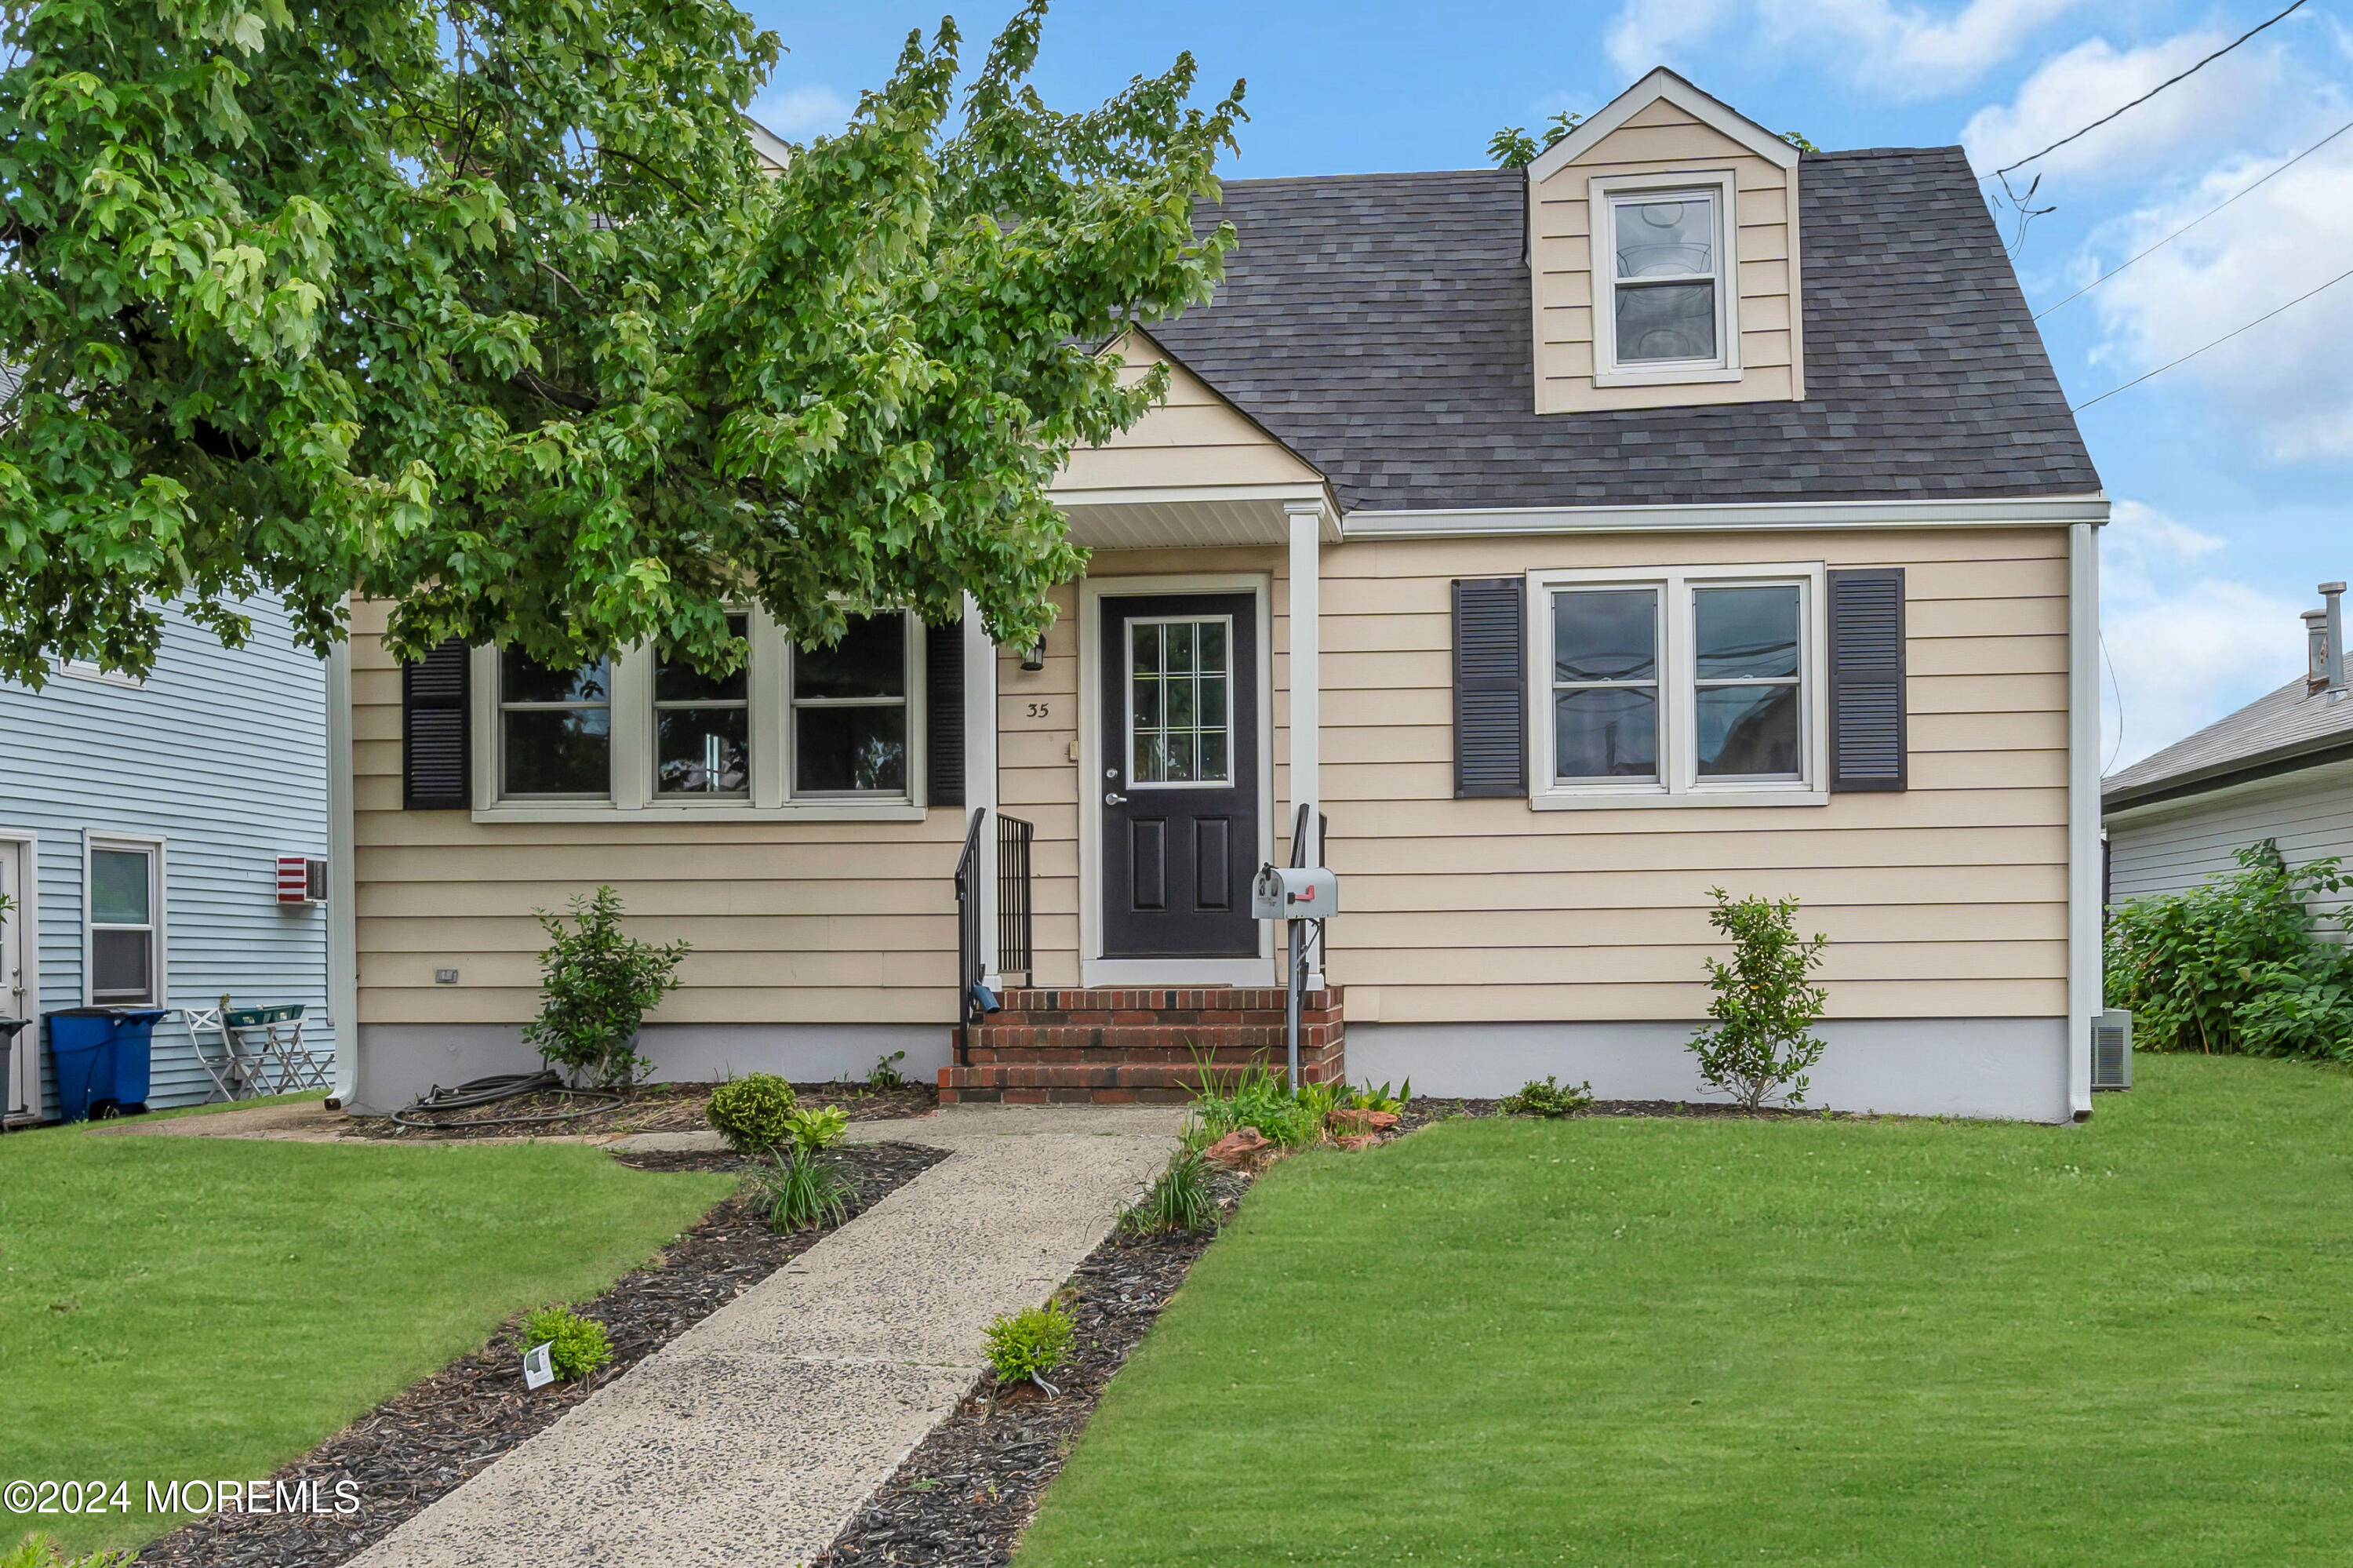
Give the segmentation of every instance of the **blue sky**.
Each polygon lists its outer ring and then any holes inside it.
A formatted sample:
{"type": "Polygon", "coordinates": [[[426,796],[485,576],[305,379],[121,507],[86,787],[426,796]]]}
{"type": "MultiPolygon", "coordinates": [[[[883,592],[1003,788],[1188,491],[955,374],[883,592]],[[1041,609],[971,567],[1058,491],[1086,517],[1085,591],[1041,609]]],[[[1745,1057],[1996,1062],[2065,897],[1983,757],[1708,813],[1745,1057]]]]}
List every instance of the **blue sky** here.
{"type": "MultiPolygon", "coordinates": [[[[1547,8],[1520,5],[1065,4],[1054,10],[1037,80],[1050,102],[1089,103],[1190,48],[1211,92],[1245,77],[1250,117],[1230,177],[1477,166],[1495,128],[1599,107],[1654,64],[1667,64],[1773,130],[1797,129],[1822,148],[1963,143],[1981,171],[2026,154],[2133,98],[2278,10],[2287,0],[2194,5],[2146,0],[1591,0],[1547,8]]],[[[2353,573],[2353,278],[2207,354],[2084,412],[2082,425],[2117,513],[2104,542],[2104,633],[2116,677],[2107,699],[2108,747],[2121,766],[2253,698],[2302,669],[2301,610],[2317,581],[2353,573]]],[[[2353,121],[2353,0],[2316,1],[2158,99],[2035,165],[2044,175],[2016,266],[2038,312],[2274,170],[2273,178],[2042,323],[2062,383],[2078,404],[2200,346],[2353,267],[2353,131],[2282,171],[2281,165],[2353,121]]],[[[934,26],[944,6],[881,0],[821,6],[772,2],[748,7],[791,49],[754,112],[797,141],[839,127],[864,88],[884,79],[910,27],[934,26]]],[[[1012,5],[955,10],[974,59],[1012,5]]]]}

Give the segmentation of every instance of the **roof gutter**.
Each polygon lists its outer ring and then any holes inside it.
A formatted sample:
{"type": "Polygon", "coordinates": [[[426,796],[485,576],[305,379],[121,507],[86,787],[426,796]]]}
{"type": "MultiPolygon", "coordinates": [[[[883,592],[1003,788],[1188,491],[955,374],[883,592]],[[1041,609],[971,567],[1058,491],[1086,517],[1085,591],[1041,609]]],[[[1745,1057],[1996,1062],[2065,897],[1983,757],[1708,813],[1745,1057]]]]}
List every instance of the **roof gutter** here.
{"type": "Polygon", "coordinates": [[[2164,780],[2102,797],[2103,812],[2109,815],[2149,808],[2353,758],[2353,736],[2341,731],[2219,765],[2204,772],[2164,780]]]}
{"type": "Polygon", "coordinates": [[[2107,523],[2111,504],[2104,493],[2052,496],[1931,498],[1815,502],[1768,502],[1592,506],[1353,511],[1341,519],[1343,537],[1388,539],[1621,532],[1854,529],[1901,527],[2038,527],[2107,523]]]}

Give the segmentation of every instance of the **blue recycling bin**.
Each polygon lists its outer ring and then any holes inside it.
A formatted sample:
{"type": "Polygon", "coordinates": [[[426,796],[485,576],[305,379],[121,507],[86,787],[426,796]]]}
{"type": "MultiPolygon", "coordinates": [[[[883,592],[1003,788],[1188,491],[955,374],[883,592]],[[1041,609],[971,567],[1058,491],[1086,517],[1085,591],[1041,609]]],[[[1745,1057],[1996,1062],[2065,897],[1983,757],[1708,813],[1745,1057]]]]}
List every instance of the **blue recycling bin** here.
{"type": "Polygon", "coordinates": [[[96,1111],[108,1107],[143,1110],[150,1089],[153,1027],[167,1012],[162,1009],[81,1007],[46,1013],[62,1121],[86,1121],[96,1111]]]}

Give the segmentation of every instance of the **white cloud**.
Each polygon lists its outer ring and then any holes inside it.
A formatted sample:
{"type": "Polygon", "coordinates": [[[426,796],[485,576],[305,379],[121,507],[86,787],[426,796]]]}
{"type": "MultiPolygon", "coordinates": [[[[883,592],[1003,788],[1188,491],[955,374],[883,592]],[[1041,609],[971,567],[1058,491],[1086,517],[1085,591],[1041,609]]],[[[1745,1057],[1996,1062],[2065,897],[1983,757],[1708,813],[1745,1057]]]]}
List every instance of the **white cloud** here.
{"type": "MultiPolygon", "coordinates": [[[[1982,108],[1969,120],[1961,135],[1974,166],[1989,172],[2037,152],[2137,98],[2229,42],[2221,33],[2193,32],[2140,48],[2118,50],[2103,38],[2094,37],[2048,60],[2027,78],[2010,103],[1982,108]]],[[[2256,121],[2274,117],[2287,99],[2282,92],[2284,64],[2281,49],[2256,45],[2227,56],[2115,121],[2038,160],[2016,177],[2021,183],[2034,175],[2126,174],[2168,168],[2184,147],[2195,142],[2211,146],[2256,121]]]]}
{"type": "Polygon", "coordinates": [[[807,84],[780,91],[773,90],[755,100],[750,110],[751,118],[781,136],[797,141],[806,141],[814,136],[837,132],[846,125],[856,107],[853,101],[830,87],[820,84],[807,84]]]}
{"type": "MultiPolygon", "coordinates": [[[[2090,297],[2106,334],[2095,361],[2112,368],[2117,381],[2166,365],[2244,327],[2249,329],[2168,371],[2161,386],[2199,385],[2211,396],[2218,412],[2275,461],[2305,461],[2353,456],[2353,278],[2255,326],[2248,323],[2342,272],[2353,258],[2353,135],[2321,150],[2104,283],[2090,297]]],[[[2283,162],[2240,155],[2215,168],[2178,199],[2134,215],[2101,246],[2111,265],[2170,234],[2283,162]]]]}
{"type": "Polygon", "coordinates": [[[2138,501],[2118,500],[2101,539],[2102,631],[2115,685],[2103,679],[2104,761],[2108,770],[2129,765],[2220,718],[2294,675],[2304,659],[2301,606],[2214,574],[2214,559],[2227,541],[2188,525],[2138,501]]]}
{"type": "Polygon", "coordinates": [[[1930,96],[1956,90],[2011,56],[2044,22],[2084,4],[2085,0],[1968,0],[1956,10],[1944,11],[1877,0],[1624,0],[1604,40],[1612,63],[1630,79],[1746,24],[1745,36],[1734,40],[1746,50],[1812,58],[1831,63],[1858,84],[1892,97],[1930,96]]]}

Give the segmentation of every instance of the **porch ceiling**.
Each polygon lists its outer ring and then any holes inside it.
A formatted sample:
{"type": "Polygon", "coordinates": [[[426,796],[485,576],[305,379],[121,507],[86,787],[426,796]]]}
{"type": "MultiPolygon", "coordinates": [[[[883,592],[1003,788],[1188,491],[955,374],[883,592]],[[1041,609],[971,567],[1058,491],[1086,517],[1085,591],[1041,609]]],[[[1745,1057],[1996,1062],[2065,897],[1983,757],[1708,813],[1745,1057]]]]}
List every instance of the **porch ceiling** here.
{"type": "Polygon", "coordinates": [[[1322,530],[1326,542],[1339,543],[1338,512],[1321,485],[1271,485],[1154,490],[1054,491],[1052,498],[1069,519],[1072,542],[1093,548],[1169,548],[1286,546],[1291,538],[1286,504],[1322,503],[1322,530]]]}

